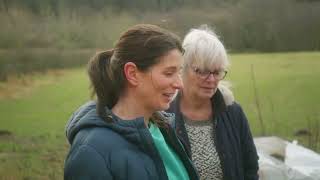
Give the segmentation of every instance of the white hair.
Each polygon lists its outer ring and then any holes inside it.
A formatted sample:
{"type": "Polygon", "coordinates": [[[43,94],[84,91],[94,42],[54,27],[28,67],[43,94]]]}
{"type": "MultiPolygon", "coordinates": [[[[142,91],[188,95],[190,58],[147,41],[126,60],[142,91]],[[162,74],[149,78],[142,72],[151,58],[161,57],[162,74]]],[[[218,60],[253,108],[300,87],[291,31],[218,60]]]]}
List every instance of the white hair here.
{"type": "MultiPolygon", "coordinates": [[[[185,51],[183,57],[184,55],[184,64],[183,68],[184,74],[187,72],[187,68],[191,65],[195,65],[200,68],[203,69],[214,66],[217,66],[226,69],[230,64],[229,59],[228,61],[227,53],[224,46],[215,33],[206,25],[202,25],[197,29],[191,29],[189,33],[185,37],[182,44],[185,51]]],[[[231,90],[231,83],[227,81],[220,81],[218,87],[222,94],[226,105],[231,105],[234,101],[234,96],[231,90]]]]}
{"type": "Polygon", "coordinates": [[[206,25],[202,25],[199,29],[191,29],[189,33],[185,37],[182,44],[185,51],[184,56],[184,71],[188,65],[192,65],[190,64],[196,65],[200,68],[204,69],[205,68],[214,66],[218,66],[226,69],[230,65],[227,55],[226,51],[224,46],[215,33],[206,25]]]}
{"type": "Polygon", "coordinates": [[[231,84],[229,81],[220,81],[218,85],[218,88],[223,96],[224,100],[226,105],[230,105],[233,104],[233,103],[235,99],[232,91],[231,90],[232,85],[231,84]]]}

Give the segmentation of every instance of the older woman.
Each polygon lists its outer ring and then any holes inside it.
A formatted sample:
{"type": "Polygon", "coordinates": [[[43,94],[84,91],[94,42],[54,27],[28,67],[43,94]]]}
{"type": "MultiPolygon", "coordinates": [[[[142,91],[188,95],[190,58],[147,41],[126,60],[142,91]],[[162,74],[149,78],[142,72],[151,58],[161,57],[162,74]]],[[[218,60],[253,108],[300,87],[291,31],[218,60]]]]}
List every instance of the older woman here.
{"type": "Polygon", "coordinates": [[[227,68],[229,64],[225,48],[216,35],[207,27],[203,27],[199,29],[192,29],[185,37],[183,42],[184,54],[183,79],[184,87],[177,97],[171,105],[168,111],[176,113],[176,132],[185,145],[189,156],[191,157],[200,175],[200,179],[214,179],[218,180],[222,179],[231,180],[249,180],[258,179],[258,157],[246,116],[238,103],[234,102],[233,94],[222,81],[227,74],[227,68]]]}
{"type": "Polygon", "coordinates": [[[101,52],[92,58],[88,65],[88,72],[96,99],[84,105],[74,113],[67,126],[67,137],[71,145],[70,151],[65,161],[64,180],[123,180],[127,179],[134,180],[177,180],[198,179],[195,169],[170,124],[173,115],[159,111],[167,109],[177,90],[183,86],[180,77],[180,71],[182,64],[182,48],[179,39],[173,34],[159,27],[152,25],[137,25],[124,32],[113,49],[101,52]]]}

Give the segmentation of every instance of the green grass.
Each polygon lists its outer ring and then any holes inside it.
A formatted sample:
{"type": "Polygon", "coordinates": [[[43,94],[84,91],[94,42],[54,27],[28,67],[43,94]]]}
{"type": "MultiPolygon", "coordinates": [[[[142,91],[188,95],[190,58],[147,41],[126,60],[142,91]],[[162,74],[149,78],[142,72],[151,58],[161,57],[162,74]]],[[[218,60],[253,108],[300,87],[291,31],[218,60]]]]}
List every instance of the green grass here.
{"type": "Polygon", "coordinates": [[[320,113],[319,94],[320,86],[318,78],[320,77],[320,53],[315,52],[313,53],[286,53],[264,54],[240,54],[231,56],[232,64],[230,72],[230,79],[234,85],[234,91],[236,98],[242,105],[246,112],[251,124],[252,130],[255,135],[261,135],[262,131],[260,123],[258,120],[258,109],[255,102],[254,88],[253,83],[251,66],[253,68],[260,108],[267,135],[276,135],[290,139],[294,138],[293,133],[302,129],[309,129],[314,132],[317,125],[319,132],[320,113]]]}
{"type": "Polygon", "coordinates": [[[0,136],[0,169],[1,179],[62,179],[63,169],[63,163],[68,147],[65,139],[64,130],[64,126],[67,120],[76,107],[80,105],[88,99],[88,81],[84,69],[74,69],[64,73],[59,77],[48,76],[38,77],[37,81],[46,81],[42,85],[36,86],[25,94],[17,98],[0,99],[1,124],[0,129],[12,132],[12,136],[0,136]]]}
{"type": "MultiPolygon", "coordinates": [[[[63,164],[68,148],[64,133],[64,127],[71,113],[80,105],[89,99],[88,81],[84,68],[67,70],[60,76],[46,75],[35,76],[34,84],[26,91],[16,92],[20,95],[0,98],[0,130],[7,130],[13,135],[0,136],[0,179],[30,179],[34,180],[63,179],[63,164]]],[[[320,74],[320,53],[290,53],[268,54],[239,54],[231,55],[232,64],[227,79],[232,81],[236,100],[242,105],[249,119],[251,128],[255,136],[260,136],[261,128],[259,124],[251,74],[251,65],[253,65],[262,115],[267,135],[277,135],[290,140],[294,138],[293,133],[300,129],[311,129],[313,133],[320,120],[319,110],[320,106],[318,93],[320,89],[318,81],[320,74]]],[[[308,139],[304,138],[302,142],[308,146],[308,139]]],[[[6,85],[2,83],[0,87],[0,91],[6,85]]],[[[319,142],[314,147],[320,148],[319,142]]]]}

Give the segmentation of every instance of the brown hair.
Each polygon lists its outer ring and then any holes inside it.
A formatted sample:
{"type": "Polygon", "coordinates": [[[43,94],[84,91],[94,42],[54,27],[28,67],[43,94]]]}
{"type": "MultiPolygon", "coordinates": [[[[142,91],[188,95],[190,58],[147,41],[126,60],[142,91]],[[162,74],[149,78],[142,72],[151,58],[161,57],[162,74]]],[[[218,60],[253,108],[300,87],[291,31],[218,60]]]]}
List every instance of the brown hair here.
{"type": "Polygon", "coordinates": [[[147,71],[152,66],[158,63],[160,58],[168,53],[170,50],[177,49],[181,52],[183,51],[180,40],[177,36],[170,32],[155,25],[144,24],[140,24],[132,27],[123,33],[113,49],[97,53],[94,57],[92,57],[88,64],[88,74],[91,81],[91,85],[93,89],[92,96],[97,95],[97,111],[99,116],[106,120],[108,120],[105,109],[103,108],[107,107],[110,109],[115,105],[119,97],[124,90],[126,85],[126,79],[124,73],[124,66],[127,62],[131,62],[135,63],[138,69],[142,71],[147,71]]]}

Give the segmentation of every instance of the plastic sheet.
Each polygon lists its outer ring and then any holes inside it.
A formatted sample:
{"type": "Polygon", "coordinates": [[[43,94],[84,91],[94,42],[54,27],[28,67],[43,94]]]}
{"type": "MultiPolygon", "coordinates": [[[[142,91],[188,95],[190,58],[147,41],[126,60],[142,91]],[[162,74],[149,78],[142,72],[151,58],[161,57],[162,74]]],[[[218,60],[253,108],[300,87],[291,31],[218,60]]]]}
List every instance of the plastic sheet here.
{"type": "Polygon", "coordinates": [[[320,180],[320,155],[311,150],[308,149],[295,143],[291,143],[280,138],[276,137],[260,137],[254,139],[257,149],[259,157],[259,172],[260,180],[320,180]]]}

